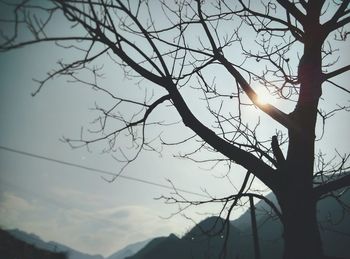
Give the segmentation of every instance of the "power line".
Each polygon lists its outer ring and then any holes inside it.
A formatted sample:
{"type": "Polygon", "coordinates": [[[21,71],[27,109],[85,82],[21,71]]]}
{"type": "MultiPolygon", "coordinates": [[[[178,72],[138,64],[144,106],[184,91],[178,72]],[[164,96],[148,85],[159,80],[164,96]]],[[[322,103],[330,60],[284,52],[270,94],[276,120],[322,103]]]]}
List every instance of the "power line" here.
{"type": "MultiPolygon", "coordinates": [[[[4,146],[0,145],[0,149],[10,152],[30,157],[60,164],[67,166],[73,167],[86,170],[91,172],[95,172],[106,175],[125,179],[142,183],[167,189],[174,190],[174,188],[170,186],[155,182],[138,178],[116,174],[112,172],[100,169],[90,167],[79,164],[74,163],[65,161],[36,154],[4,146]]],[[[207,198],[209,197],[206,195],[190,191],[183,189],[176,188],[176,191],[180,192],[194,195],[207,198]]]]}

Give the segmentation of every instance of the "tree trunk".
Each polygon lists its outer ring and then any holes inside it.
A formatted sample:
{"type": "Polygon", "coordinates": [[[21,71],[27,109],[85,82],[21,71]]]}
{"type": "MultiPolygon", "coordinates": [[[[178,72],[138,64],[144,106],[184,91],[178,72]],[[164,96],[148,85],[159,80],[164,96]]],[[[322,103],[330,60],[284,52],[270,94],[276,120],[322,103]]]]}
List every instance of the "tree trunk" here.
{"type": "Polygon", "coordinates": [[[283,221],[284,231],[283,235],[285,247],[284,248],[284,259],[320,259],[323,255],[322,243],[321,242],[316,215],[316,202],[313,200],[310,189],[303,186],[300,181],[300,185],[293,185],[297,188],[287,188],[281,201],[281,205],[283,216],[283,221]]]}
{"type": "Polygon", "coordinates": [[[319,30],[315,30],[317,24],[317,20],[314,27],[311,25],[306,32],[309,37],[305,38],[304,55],[300,62],[298,74],[300,82],[300,90],[299,99],[296,107],[292,114],[290,114],[291,119],[298,129],[289,131],[289,144],[287,156],[285,163],[280,171],[281,177],[281,188],[277,196],[282,210],[283,218],[285,247],[283,259],[318,259],[323,258],[323,253],[322,244],[318,227],[316,211],[316,201],[313,196],[314,145],[315,143],[315,128],[317,116],[317,111],[318,101],[321,95],[322,76],[321,67],[321,48],[322,42],[318,34],[319,30]]]}
{"type": "Polygon", "coordinates": [[[285,243],[284,252],[284,259],[319,259],[323,257],[322,245],[321,242],[315,214],[315,206],[311,206],[307,208],[307,211],[301,211],[302,206],[298,206],[301,208],[296,207],[292,208],[288,208],[289,212],[283,211],[287,214],[285,218],[289,223],[284,225],[284,239],[285,243]]]}
{"type": "MultiPolygon", "coordinates": [[[[303,131],[304,134],[294,133],[290,133],[290,140],[287,158],[284,168],[281,172],[282,187],[280,192],[277,196],[282,210],[284,231],[284,240],[285,244],[284,255],[284,259],[321,259],[323,254],[322,245],[316,215],[316,201],[313,196],[313,174],[314,152],[314,137],[313,132],[311,132],[303,131]]],[[[314,112],[308,109],[308,112],[303,111],[303,118],[309,118],[308,123],[313,123],[309,116],[314,112]]]]}
{"type": "Polygon", "coordinates": [[[314,144],[315,136],[314,132],[316,121],[317,105],[308,103],[305,103],[297,107],[293,114],[294,120],[302,129],[302,132],[289,131],[289,147],[286,161],[283,167],[280,171],[281,177],[281,186],[280,191],[277,195],[282,210],[283,218],[285,248],[284,259],[319,259],[323,257],[322,245],[317,221],[316,210],[316,201],[313,195],[313,180],[314,158],[314,144]]]}
{"type": "Polygon", "coordinates": [[[283,216],[284,234],[285,248],[284,259],[320,259],[323,255],[320,234],[318,228],[316,213],[316,201],[313,196],[314,143],[315,137],[314,130],[316,122],[317,106],[306,103],[303,105],[298,106],[293,115],[295,123],[302,127],[302,132],[289,131],[289,147],[286,162],[281,172],[282,187],[279,199],[283,216]]]}

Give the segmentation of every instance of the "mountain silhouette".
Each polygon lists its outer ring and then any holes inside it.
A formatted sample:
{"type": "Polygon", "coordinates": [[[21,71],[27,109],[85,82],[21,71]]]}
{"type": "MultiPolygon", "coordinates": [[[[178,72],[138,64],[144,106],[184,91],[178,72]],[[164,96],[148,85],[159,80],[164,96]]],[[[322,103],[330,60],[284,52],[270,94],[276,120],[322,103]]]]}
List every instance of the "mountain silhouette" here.
{"type": "Polygon", "coordinates": [[[129,259],[160,259],[162,258],[173,259],[212,258],[219,258],[221,252],[222,252],[225,239],[229,228],[228,240],[226,250],[228,258],[235,258],[237,254],[240,231],[231,224],[225,225],[223,218],[211,217],[201,222],[193,228],[185,235],[181,238],[180,238],[171,233],[168,237],[163,237],[154,239],[140,251],[133,256],[126,258],[129,259]]]}
{"type": "Polygon", "coordinates": [[[43,241],[40,237],[34,234],[29,234],[23,231],[16,229],[12,230],[7,230],[8,233],[15,238],[43,250],[53,252],[59,252],[63,253],[67,255],[67,259],[102,259],[104,258],[100,255],[91,255],[84,253],[78,251],[62,244],[55,242],[51,242],[53,241],[47,242],[43,241]]]}
{"type": "MultiPolygon", "coordinates": [[[[224,242],[227,232],[227,225],[224,229],[224,220],[217,217],[210,217],[201,222],[193,228],[181,238],[171,234],[167,237],[153,239],[150,243],[133,256],[127,257],[127,259],[161,259],[165,258],[170,259],[217,259],[224,246],[224,242]]],[[[344,258],[348,258],[350,253],[350,216],[343,206],[340,206],[337,200],[331,197],[327,197],[318,202],[318,218],[322,240],[323,240],[325,255],[335,257],[344,258]]],[[[255,205],[256,209],[256,217],[258,228],[258,234],[262,259],[278,259],[282,258],[283,250],[283,230],[281,222],[272,212],[270,208],[265,202],[261,200],[255,205]]],[[[251,225],[250,211],[248,210],[240,217],[229,224],[229,235],[227,247],[227,258],[254,259],[253,239],[251,225]]],[[[350,199],[350,192],[346,192],[340,199],[349,205],[350,199]]],[[[278,206],[274,194],[268,194],[267,198],[278,206]]]]}
{"type": "Polygon", "coordinates": [[[152,240],[150,239],[147,240],[135,243],[128,245],[122,249],[119,250],[106,258],[107,259],[124,259],[135,254],[144,247],[152,240]]]}
{"type": "Polygon", "coordinates": [[[38,259],[67,259],[66,253],[61,252],[54,252],[39,248],[24,241],[18,239],[9,233],[1,229],[0,230],[0,257],[10,259],[15,258],[38,259]]]}
{"type": "MultiPolygon", "coordinates": [[[[250,211],[248,210],[237,219],[226,224],[222,218],[216,217],[210,217],[202,221],[180,238],[173,234],[166,237],[160,237],[129,245],[106,258],[107,259],[210,259],[217,259],[224,248],[224,242],[227,237],[226,258],[241,259],[254,259],[253,238],[251,228],[251,224],[250,211]]],[[[327,197],[318,202],[318,220],[320,228],[321,237],[323,241],[325,254],[328,256],[343,258],[348,258],[350,254],[350,216],[346,206],[341,206],[337,200],[333,197],[327,197]]],[[[281,222],[271,211],[270,207],[263,201],[259,201],[256,205],[256,217],[258,229],[258,234],[262,259],[278,259],[282,258],[283,249],[282,228],[281,222]]],[[[48,256],[50,255],[56,252],[61,255],[66,255],[68,259],[104,259],[99,255],[91,255],[80,252],[62,244],[54,242],[46,242],[41,239],[37,235],[31,234],[16,229],[1,232],[2,236],[10,234],[16,240],[20,240],[40,250],[45,250],[48,255],[44,257],[37,256],[32,258],[56,258],[48,256]]],[[[345,192],[340,201],[346,204],[350,204],[350,192],[345,192]]],[[[0,245],[0,249],[7,249],[11,247],[6,242],[1,239],[0,245]]],[[[276,199],[272,194],[265,196],[277,205],[276,199]]],[[[1,250],[0,255],[6,255],[6,253],[1,250]]],[[[15,258],[12,256],[6,256],[3,258],[15,258]]]]}
{"type": "MultiPolygon", "coordinates": [[[[349,210],[347,211],[342,207],[336,199],[330,196],[319,201],[317,205],[317,215],[321,237],[323,242],[323,247],[325,255],[334,257],[349,258],[350,252],[350,248],[348,244],[350,244],[350,217],[349,210]]],[[[283,250],[283,230],[281,222],[275,215],[271,214],[271,208],[262,200],[256,204],[256,213],[259,239],[262,257],[262,259],[278,259],[282,258],[283,250]]],[[[242,231],[242,238],[240,241],[240,259],[253,259],[254,257],[250,220],[250,211],[248,210],[239,218],[231,223],[242,231]]],[[[350,204],[350,192],[345,192],[339,201],[350,204]]],[[[277,206],[277,201],[274,195],[271,193],[265,196],[277,206]]]]}

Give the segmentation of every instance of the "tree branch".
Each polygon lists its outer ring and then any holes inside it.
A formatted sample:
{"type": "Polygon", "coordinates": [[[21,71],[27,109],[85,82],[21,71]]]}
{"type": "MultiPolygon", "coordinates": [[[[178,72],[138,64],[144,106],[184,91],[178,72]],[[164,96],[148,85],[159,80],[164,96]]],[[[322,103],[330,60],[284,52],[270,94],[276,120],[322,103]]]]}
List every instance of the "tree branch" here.
{"type": "Polygon", "coordinates": [[[334,29],[337,29],[342,27],[349,23],[350,23],[350,16],[345,18],[344,19],[339,21],[335,26],[334,29]]]}
{"type": "Polygon", "coordinates": [[[287,27],[285,28],[274,29],[270,28],[265,28],[266,31],[283,30],[289,30],[296,39],[302,42],[303,38],[304,32],[295,25],[295,26],[291,24],[290,18],[290,14],[288,10],[286,10],[287,16],[287,21],[285,21],[279,18],[271,16],[266,13],[261,13],[253,10],[245,5],[242,0],[239,0],[239,1],[243,8],[243,10],[249,12],[252,16],[257,17],[261,17],[261,18],[270,20],[271,22],[275,22],[285,26],[287,27]]]}
{"type": "Polygon", "coordinates": [[[350,17],[347,17],[342,20],[340,20],[340,19],[349,12],[346,10],[350,2],[350,0],[344,0],[336,12],[330,20],[323,25],[323,26],[326,30],[326,34],[328,35],[331,32],[345,25],[350,22],[350,17]]]}
{"type": "Polygon", "coordinates": [[[322,185],[315,187],[313,191],[314,191],[314,197],[318,200],[321,196],[333,191],[340,190],[338,189],[344,188],[350,186],[350,174],[346,174],[348,175],[341,177],[336,180],[329,182],[326,183],[322,185]]]}
{"type": "Polygon", "coordinates": [[[112,51],[135,71],[145,78],[165,88],[169,93],[170,97],[183,120],[184,124],[195,132],[205,141],[214,148],[233,161],[241,165],[245,168],[251,171],[265,184],[271,189],[275,189],[277,186],[273,177],[273,169],[255,156],[227,142],[218,136],[211,130],[205,126],[194,116],[181,96],[172,80],[163,76],[157,76],[137,63],[103,34],[98,34],[99,40],[109,46],[112,51]]]}
{"type": "Polygon", "coordinates": [[[327,34],[336,29],[338,24],[338,20],[345,14],[345,11],[348,6],[350,2],[350,0],[344,0],[333,16],[329,21],[324,24],[325,29],[326,27],[327,33],[327,34]]]}
{"type": "Polygon", "coordinates": [[[344,13],[350,2],[350,0],[343,0],[342,4],[340,5],[338,9],[334,15],[330,20],[335,22],[339,20],[344,14],[344,13]]]}
{"type": "Polygon", "coordinates": [[[302,24],[306,23],[305,22],[305,15],[292,3],[287,0],[277,0],[277,1],[280,5],[286,9],[286,11],[293,15],[297,20],[299,22],[302,24]]]}
{"type": "Polygon", "coordinates": [[[49,42],[68,41],[93,41],[97,40],[91,37],[77,37],[73,36],[71,37],[50,37],[32,40],[25,41],[15,44],[10,44],[0,45],[0,52],[16,49],[30,45],[31,45],[43,42],[49,42]]]}
{"type": "Polygon", "coordinates": [[[182,118],[184,124],[191,129],[206,142],[215,149],[236,163],[242,166],[251,172],[256,176],[267,186],[274,191],[278,187],[277,180],[274,174],[274,170],[269,166],[259,159],[250,153],[239,148],[226,141],[221,138],[213,131],[208,128],[199,121],[193,114],[185,102],[183,98],[171,80],[166,88],[167,89],[175,107],[179,113],[182,118]]]}
{"type": "Polygon", "coordinates": [[[323,75],[323,81],[325,81],[331,78],[339,75],[345,72],[350,70],[350,65],[346,65],[348,66],[345,66],[329,73],[323,75]]]}
{"type": "Polygon", "coordinates": [[[262,104],[258,102],[258,96],[251,86],[248,83],[237,69],[221,54],[218,59],[235,79],[247,95],[252,102],[261,110],[267,114],[282,125],[288,129],[293,129],[298,131],[300,130],[297,125],[290,120],[289,116],[274,106],[270,104],[262,104]]]}
{"type": "Polygon", "coordinates": [[[343,87],[338,84],[335,83],[330,80],[326,80],[326,82],[328,82],[335,86],[336,87],[348,93],[350,93],[350,91],[347,89],[343,87]]]}
{"type": "Polygon", "coordinates": [[[261,110],[266,113],[278,122],[284,126],[289,129],[294,128],[295,130],[295,125],[289,120],[288,115],[284,113],[275,107],[270,104],[260,104],[257,100],[257,95],[255,92],[237,69],[235,69],[232,65],[224,56],[222,52],[218,49],[212,36],[204,20],[201,9],[200,1],[197,0],[198,10],[198,16],[208,38],[214,53],[214,57],[223,64],[230,73],[236,80],[252,102],[261,110]]]}

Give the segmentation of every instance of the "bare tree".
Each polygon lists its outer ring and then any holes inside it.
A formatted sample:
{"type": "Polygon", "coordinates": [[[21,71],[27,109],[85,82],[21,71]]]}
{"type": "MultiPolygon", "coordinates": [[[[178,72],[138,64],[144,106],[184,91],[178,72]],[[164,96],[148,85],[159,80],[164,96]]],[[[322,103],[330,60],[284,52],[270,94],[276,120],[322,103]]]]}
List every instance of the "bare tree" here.
{"type": "MultiPolygon", "coordinates": [[[[316,123],[318,118],[323,131],[326,120],[340,111],[349,111],[348,104],[340,105],[330,111],[325,111],[319,104],[320,98],[330,98],[322,92],[338,91],[347,96],[350,92],[349,86],[340,85],[337,79],[350,70],[343,53],[346,49],[350,18],[349,0],[318,0],[204,1],[180,0],[176,1],[78,0],[66,0],[36,1],[25,0],[18,3],[2,1],[6,5],[12,7],[13,15],[12,19],[0,19],[3,25],[1,50],[5,51],[43,42],[51,42],[69,51],[73,49],[79,57],[69,62],[59,61],[58,68],[48,73],[47,77],[39,81],[38,93],[44,84],[57,76],[67,76],[71,80],[109,95],[114,102],[111,106],[95,107],[102,115],[95,121],[100,127],[94,137],[83,135],[78,140],[64,139],[74,147],[90,145],[99,141],[106,141],[107,147],[125,166],[136,159],[142,150],[158,151],[158,147],[153,138],[148,137],[146,128],[163,125],[161,121],[152,121],[150,116],[156,109],[167,104],[178,112],[184,125],[192,130],[194,134],[170,143],[160,138],[162,144],[175,145],[193,141],[195,149],[181,156],[197,162],[225,164],[232,174],[231,167],[236,165],[245,168],[248,176],[252,175],[268,187],[277,197],[281,210],[274,208],[280,216],[284,227],[284,259],[317,259],[323,256],[322,245],[316,217],[316,205],[318,200],[328,195],[337,196],[350,185],[348,154],[340,154],[331,161],[325,161],[324,153],[315,153],[316,133],[316,123]],[[126,97],[112,87],[101,86],[102,69],[99,65],[102,57],[108,57],[124,69],[125,76],[133,78],[146,89],[151,89],[141,98],[137,94],[126,97]],[[262,88],[280,99],[281,106],[291,111],[287,113],[271,104],[260,102],[256,90],[262,88]],[[245,114],[247,109],[257,108],[276,124],[257,123],[245,114]],[[196,116],[193,107],[194,96],[211,117],[196,116]],[[125,131],[133,144],[127,151],[116,144],[125,131]],[[276,133],[268,138],[257,131],[261,128],[268,129],[272,124],[276,133]],[[56,21],[70,30],[54,30],[53,25],[56,21]],[[92,74],[91,80],[87,80],[86,71],[92,74]],[[206,150],[208,156],[199,156],[206,150]]],[[[262,198],[260,194],[246,193],[246,180],[240,191],[229,197],[198,202],[223,202],[228,216],[240,197],[252,195],[262,198]]]]}

